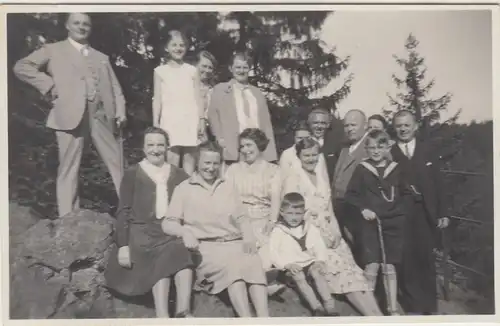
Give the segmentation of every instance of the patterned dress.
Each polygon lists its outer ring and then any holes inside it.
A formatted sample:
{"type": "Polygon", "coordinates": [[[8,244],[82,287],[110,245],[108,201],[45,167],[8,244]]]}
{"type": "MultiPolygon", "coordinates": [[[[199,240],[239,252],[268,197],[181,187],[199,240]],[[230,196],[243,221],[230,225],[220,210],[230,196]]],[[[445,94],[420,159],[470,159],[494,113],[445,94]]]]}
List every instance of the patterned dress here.
{"type": "Polygon", "coordinates": [[[253,230],[258,242],[259,254],[263,260],[263,264],[266,269],[270,267],[270,261],[268,257],[268,246],[269,234],[264,234],[263,230],[267,223],[272,218],[272,201],[274,196],[276,201],[279,201],[281,180],[279,167],[275,164],[260,160],[250,165],[245,162],[240,161],[229,166],[226,172],[225,179],[235,187],[251,222],[253,230]]]}
{"type": "Polygon", "coordinates": [[[326,278],[332,293],[341,294],[360,291],[369,291],[373,290],[367,282],[362,269],[355,262],[351,252],[346,242],[342,239],[337,248],[332,248],[332,241],[334,237],[340,234],[339,226],[333,212],[329,184],[324,178],[318,177],[317,181],[315,186],[304,170],[301,168],[288,171],[290,172],[284,179],[282,190],[283,195],[290,192],[297,192],[304,196],[306,203],[306,219],[319,229],[328,248],[327,271],[326,278]]]}

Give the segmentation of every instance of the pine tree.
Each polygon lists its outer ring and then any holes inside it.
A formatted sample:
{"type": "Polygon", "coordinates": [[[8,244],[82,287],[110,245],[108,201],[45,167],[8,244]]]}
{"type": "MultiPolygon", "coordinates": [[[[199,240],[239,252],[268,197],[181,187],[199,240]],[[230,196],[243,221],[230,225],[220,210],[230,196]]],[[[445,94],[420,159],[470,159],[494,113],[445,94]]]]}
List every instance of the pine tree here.
{"type": "Polygon", "coordinates": [[[280,136],[287,137],[290,133],[290,129],[297,120],[303,118],[312,108],[320,106],[334,113],[337,108],[337,104],[349,94],[352,75],[347,74],[341,87],[332,93],[319,97],[315,97],[316,92],[322,89],[334,79],[342,77],[348,67],[349,57],[340,58],[335,54],[334,49],[328,49],[319,37],[319,33],[324,22],[333,12],[318,11],[296,12],[239,12],[229,13],[225,18],[237,21],[239,28],[235,50],[247,50],[253,58],[253,75],[250,81],[259,86],[267,95],[279,147],[285,148],[292,139],[283,140],[284,144],[280,144],[280,136]]]}
{"type": "MultiPolygon", "coordinates": [[[[427,69],[425,65],[425,59],[419,54],[418,49],[419,42],[413,34],[410,34],[406,40],[405,47],[407,54],[406,58],[399,57],[395,55],[393,56],[399,66],[403,68],[406,74],[404,77],[399,77],[393,73],[392,78],[397,87],[398,91],[395,97],[388,94],[389,100],[389,105],[393,108],[388,110],[384,110],[385,117],[390,117],[396,111],[404,109],[414,112],[417,119],[421,127],[420,132],[424,136],[430,132],[429,127],[441,121],[441,113],[447,110],[452,98],[452,94],[448,92],[441,96],[436,98],[429,97],[431,91],[435,84],[435,80],[426,81],[426,77],[427,69]]],[[[455,123],[461,111],[459,111],[444,123],[455,123]]]]}

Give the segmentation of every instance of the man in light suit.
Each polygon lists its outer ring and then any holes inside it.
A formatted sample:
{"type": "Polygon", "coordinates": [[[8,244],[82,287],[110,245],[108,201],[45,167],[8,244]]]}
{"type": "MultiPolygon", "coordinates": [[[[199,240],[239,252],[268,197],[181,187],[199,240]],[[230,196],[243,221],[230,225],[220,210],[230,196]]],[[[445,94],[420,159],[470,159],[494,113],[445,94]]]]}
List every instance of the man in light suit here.
{"type": "Polygon", "coordinates": [[[89,133],[100,155],[108,169],[118,193],[123,172],[122,148],[115,136],[115,131],[126,121],[125,102],[121,89],[107,56],[89,46],[88,40],[91,30],[91,19],[86,13],[70,13],[65,24],[69,35],[66,40],[46,45],[17,62],[14,67],[14,73],[21,80],[36,88],[52,105],[46,124],[48,128],[55,130],[59,152],[59,162],[57,178],[57,199],[59,216],[63,216],[79,208],[78,187],[79,172],[85,136],[89,133]]]}
{"type": "Polygon", "coordinates": [[[360,217],[360,212],[345,202],[344,198],[347,187],[354,171],[359,163],[368,156],[364,144],[367,128],[367,122],[366,115],[360,110],[351,110],[345,114],[344,121],[344,130],[348,144],[341,151],[335,167],[332,184],[332,193],[335,213],[344,238],[352,248],[355,258],[357,258],[354,238],[356,237],[356,230],[360,217]]]}

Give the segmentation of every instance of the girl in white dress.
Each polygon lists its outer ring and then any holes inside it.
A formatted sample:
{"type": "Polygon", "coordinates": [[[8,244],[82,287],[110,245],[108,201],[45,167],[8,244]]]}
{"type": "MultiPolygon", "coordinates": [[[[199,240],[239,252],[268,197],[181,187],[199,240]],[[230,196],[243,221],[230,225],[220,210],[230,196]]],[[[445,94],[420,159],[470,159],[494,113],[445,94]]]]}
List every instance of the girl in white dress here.
{"type": "Polygon", "coordinates": [[[179,167],[182,158],[182,166],[189,175],[194,171],[194,151],[199,142],[198,137],[200,129],[204,127],[204,110],[201,100],[199,88],[199,76],[195,67],[183,61],[188,47],[188,42],[185,36],[179,31],[173,30],[168,32],[165,48],[167,59],[166,64],[158,66],[154,71],[153,119],[153,125],[161,128],[167,132],[171,141],[171,146],[168,155],[168,162],[179,167]]]}

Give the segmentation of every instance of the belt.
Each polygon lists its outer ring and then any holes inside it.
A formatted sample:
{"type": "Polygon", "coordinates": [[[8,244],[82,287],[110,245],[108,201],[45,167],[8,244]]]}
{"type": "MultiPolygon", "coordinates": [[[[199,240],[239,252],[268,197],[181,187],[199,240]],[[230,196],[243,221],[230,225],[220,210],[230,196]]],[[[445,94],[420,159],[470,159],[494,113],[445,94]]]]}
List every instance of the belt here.
{"type": "Polygon", "coordinates": [[[203,238],[199,239],[199,241],[206,242],[228,242],[232,241],[241,240],[243,236],[239,235],[227,235],[229,236],[219,237],[207,238],[203,238]]]}

